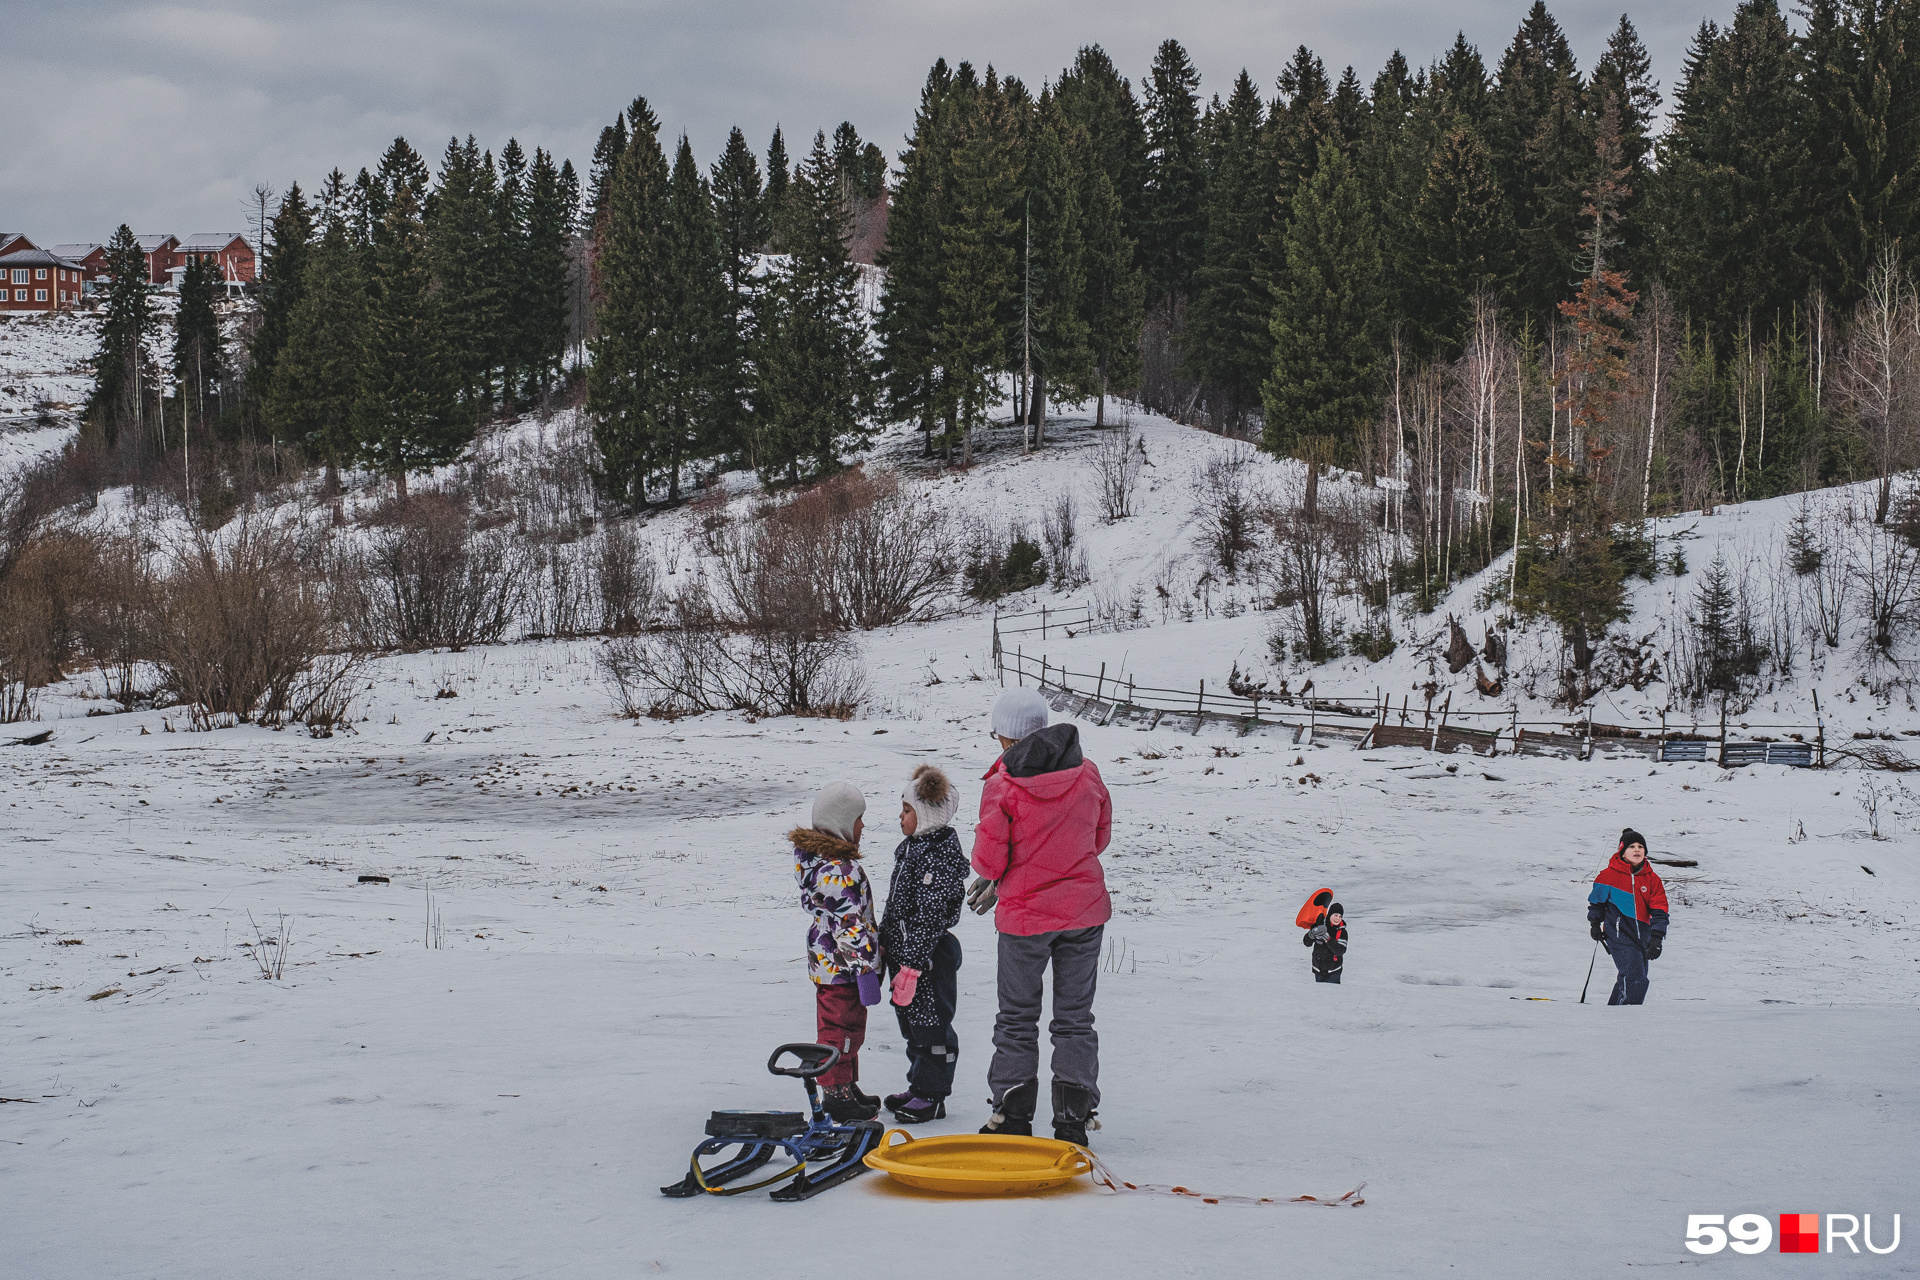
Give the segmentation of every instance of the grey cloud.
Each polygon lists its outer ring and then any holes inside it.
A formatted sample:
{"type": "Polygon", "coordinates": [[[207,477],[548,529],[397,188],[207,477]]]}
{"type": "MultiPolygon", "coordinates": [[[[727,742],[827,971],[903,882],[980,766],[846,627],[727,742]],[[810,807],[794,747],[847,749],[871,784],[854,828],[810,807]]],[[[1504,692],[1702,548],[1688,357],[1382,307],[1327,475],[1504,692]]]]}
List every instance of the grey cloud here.
{"type": "MultiPolygon", "coordinates": [[[[163,4],[124,0],[31,4],[14,1],[6,23],[9,71],[3,109],[10,145],[0,157],[0,223],[47,241],[104,239],[119,222],[180,233],[241,226],[254,183],[315,185],[334,164],[352,173],[401,133],[435,161],[449,136],[472,133],[496,152],[509,135],[572,159],[584,172],[598,130],[637,93],[648,96],[670,137],[687,131],[700,155],[711,160],[735,123],[761,152],[777,121],[795,148],[846,118],[892,154],[899,150],[932,59],[969,60],[1037,85],[1059,73],[1081,45],[1100,42],[1137,83],[1162,38],[1180,38],[1203,74],[1202,94],[1223,93],[1243,65],[1267,93],[1296,45],[1313,47],[1335,74],[1350,62],[1367,82],[1395,47],[1418,66],[1438,56],[1461,28],[1494,64],[1531,0],[1361,0],[1223,1],[1172,7],[1147,0],[1101,0],[1073,5],[1011,0],[661,2],[454,0],[385,4],[332,0],[163,4]]],[[[1634,15],[1669,96],[1687,44],[1702,17],[1727,20],[1732,4],[1639,6],[1634,15]]],[[[1592,65],[1620,14],[1621,0],[1553,4],[1585,68],[1592,65]]]]}

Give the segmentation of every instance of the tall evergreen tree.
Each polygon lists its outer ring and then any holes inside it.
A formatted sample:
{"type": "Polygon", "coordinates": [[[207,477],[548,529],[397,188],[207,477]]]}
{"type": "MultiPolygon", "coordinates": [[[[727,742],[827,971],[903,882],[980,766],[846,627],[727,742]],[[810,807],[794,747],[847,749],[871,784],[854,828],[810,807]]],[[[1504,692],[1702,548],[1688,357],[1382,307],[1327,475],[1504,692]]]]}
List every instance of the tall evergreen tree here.
{"type": "Polygon", "coordinates": [[[1378,401],[1380,350],[1379,249],[1362,182],[1334,139],[1323,141],[1313,179],[1295,201],[1286,235],[1287,271],[1272,316],[1274,366],[1263,388],[1266,426],[1262,446],[1277,453],[1289,452],[1305,437],[1329,437],[1347,446],[1370,424],[1378,401]]]}
{"type": "Polygon", "coordinates": [[[489,155],[485,162],[472,135],[463,143],[451,138],[444,155],[439,180],[426,207],[427,251],[444,354],[452,361],[463,398],[471,409],[491,400],[491,371],[496,367],[497,345],[506,309],[501,294],[502,229],[498,220],[496,175],[489,155]]]}
{"type": "Polygon", "coordinates": [[[340,492],[339,468],[353,460],[358,445],[353,433],[353,412],[360,372],[367,359],[365,344],[366,296],[359,255],[350,244],[342,215],[328,217],[324,235],[311,252],[299,301],[290,319],[288,344],[265,394],[267,421],[276,435],[295,441],[326,468],[325,491],[330,498],[340,492]]]}
{"type": "Polygon", "coordinates": [[[1139,247],[1146,223],[1145,192],[1149,167],[1147,135],[1141,109],[1130,82],[1120,75],[1108,55],[1097,45],[1080,48],[1072,66],[1062,71],[1053,91],[1065,114],[1086,131],[1098,163],[1120,205],[1119,232],[1139,247]]]}
{"type": "Polygon", "coordinates": [[[1587,98],[1569,43],[1542,0],[1536,0],[1503,56],[1497,82],[1490,95],[1485,136],[1496,177],[1507,200],[1507,215],[1514,228],[1515,268],[1512,284],[1513,300],[1524,314],[1545,321],[1577,280],[1581,195],[1591,180],[1593,145],[1587,98]]]}
{"type": "Polygon", "coordinates": [[[498,333],[491,359],[500,372],[500,394],[503,407],[513,409],[531,393],[532,372],[538,357],[540,311],[535,297],[543,282],[532,272],[530,231],[531,177],[526,157],[516,138],[509,138],[497,164],[498,180],[494,202],[493,231],[498,246],[491,273],[499,305],[498,333]]]}
{"type": "Polygon", "coordinates": [[[1205,161],[1200,133],[1199,75],[1181,44],[1169,39],[1158,48],[1146,92],[1146,124],[1149,154],[1144,206],[1145,224],[1142,246],[1151,307],[1174,310],[1183,305],[1190,292],[1193,273],[1200,264],[1204,235],[1205,161]]]}
{"type": "Polygon", "coordinates": [[[181,280],[170,363],[181,414],[186,422],[204,430],[219,413],[218,401],[222,382],[223,353],[215,302],[220,285],[220,268],[206,257],[191,258],[181,280]],[[215,402],[210,411],[208,400],[215,402]]]}
{"type": "Polygon", "coordinates": [[[756,298],[755,263],[768,238],[768,224],[760,166],[739,128],[732,129],[722,157],[713,165],[711,185],[718,241],[718,257],[725,293],[720,340],[727,348],[720,365],[722,372],[712,410],[715,445],[734,458],[747,458],[752,445],[752,356],[756,333],[756,298]]]}
{"type": "Polygon", "coordinates": [[[1087,274],[1084,213],[1080,194],[1096,165],[1086,133],[1068,119],[1048,90],[1042,93],[1028,156],[1024,213],[1027,224],[1023,287],[1030,318],[1033,382],[1028,420],[1043,442],[1049,399],[1081,399],[1098,391],[1098,384],[1085,305],[1087,274]]]}
{"type": "Polygon", "coordinates": [[[767,251],[774,253],[784,252],[783,220],[786,214],[788,197],[793,171],[781,128],[776,124],[767,154],[766,199],[769,237],[767,251]]]}
{"type": "Polygon", "coordinates": [[[1505,203],[1485,145],[1466,119],[1456,116],[1453,123],[1443,129],[1426,159],[1423,182],[1409,219],[1420,257],[1421,288],[1416,295],[1416,309],[1407,318],[1420,349],[1450,356],[1458,349],[1472,296],[1480,288],[1500,293],[1510,281],[1512,232],[1505,203]]]}
{"type": "Polygon", "coordinates": [[[629,137],[607,190],[603,244],[599,245],[600,299],[596,312],[598,335],[591,345],[587,407],[602,460],[599,478],[603,489],[614,499],[636,506],[646,505],[648,476],[661,461],[654,446],[660,437],[661,370],[664,342],[665,236],[669,171],[658,140],[658,122],[644,98],[636,98],[628,111],[629,137]]]}
{"type": "Polygon", "coordinates": [[[542,398],[560,375],[567,344],[570,314],[569,291],[570,250],[578,211],[579,186],[568,161],[557,171],[550,153],[536,147],[527,185],[524,254],[526,312],[520,361],[529,380],[527,394],[542,398]]]}
{"type": "Polygon", "coordinates": [[[411,182],[395,185],[375,240],[374,270],[369,274],[364,366],[353,413],[356,454],[370,466],[394,478],[398,497],[407,497],[409,471],[450,463],[472,437],[471,405],[461,395],[461,372],[444,338],[446,326],[433,286],[426,230],[411,182]]]}
{"type": "Polygon", "coordinates": [[[1210,158],[1204,247],[1182,343],[1188,374],[1211,388],[1210,408],[1215,422],[1236,432],[1247,411],[1259,403],[1260,387],[1272,368],[1270,325],[1273,297],[1262,278],[1261,245],[1270,230],[1278,196],[1268,168],[1261,164],[1264,108],[1257,90],[1243,68],[1215,121],[1210,158]]]}
{"type": "Polygon", "coordinates": [[[614,170],[628,142],[626,118],[622,113],[614,123],[603,128],[596,142],[589,171],[587,221],[590,232],[597,235],[607,206],[607,198],[614,170]]]}
{"type": "Polygon", "coordinates": [[[1098,384],[1096,426],[1104,426],[1107,394],[1138,388],[1143,372],[1141,345],[1146,288],[1135,242],[1126,234],[1124,206],[1107,174],[1095,165],[1087,178],[1083,241],[1085,249],[1086,283],[1083,295],[1089,342],[1098,384]]]}
{"type": "Polygon", "coordinates": [[[1653,229],[1648,215],[1656,115],[1662,99],[1651,73],[1651,59],[1631,21],[1623,14],[1595,68],[1589,91],[1592,101],[1589,114],[1597,120],[1612,100],[1618,107],[1622,155],[1626,165],[1628,190],[1620,204],[1620,244],[1615,253],[1616,262],[1633,278],[1647,280],[1654,278],[1653,229]]]}
{"type": "Polygon", "coordinates": [[[844,466],[843,454],[871,439],[874,381],[856,290],[859,268],[849,260],[837,177],[824,135],[819,133],[791,188],[789,224],[790,258],[773,283],[758,398],[765,432],[759,468],[766,483],[797,483],[830,475],[844,466]]]}
{"type": "Polygon", "coordinates": [[[1744,0],[1727,32],[1704,22],[1689,52],[1671,126],[1663,138],[1654,196],[1659,204],[1657,242],[1665,274],[1683,310],[1712,325],[1724,342],[1746,318],[1767,326],[1805,296],[1809,278],[1808,144],[1801,125],[1806,112],[1793,36],[1772,0],[1744,0]]]}
{"type": "Polygon", "coordinates": [[[274,367],[289,339],[292,315],[302,295],[314,231],[313,210],[297,182],[293,182],[283,196],[270,225],[256,286],[259,294],[258,324],[248,344],[248,368],[245,387],[250,416],[257,417],[271,386],[274,367]]]}
{"type": "Polygon", "coordinates": [[[710,192],[683,133],[669,180],[662,240],[661,381],[655,452],[668,468],[668,501],[679,500],[682,469],[686,461],[731,444],[714,436],[713,406],[729,388],[734,351],[727,335],[726,317],[728,298],[710,192]]]}
{"type": "Polygon", "coordinates": [[[1484,64],[1476,47],[1468,43],[1461,31],[1443,59],[1431,69],[1429,80],[1440,118],[1460,117],[1484,140],[1489,123],[1491,104],[1491,86],[1484,64]]]}
{"type": "Polygon", "coordinates": [[[942,58],[933,65],[925,82],[906,151],[901,155],[901,177],[890,208],[887,242],[878,259],[888,276],[875,324],[880,342],[884,398],[893,421],[920,421],[924,452],[930,454],[939,405],[941,376],[936,339],[944,273],[940,257],[958,108],[954,76],[942,58]]]}
{"type": "Polygon", "coordinates": [[[941,276],[935,348],[942,375],[938,405],[950,442],[969,448],[973,431],[985,421],[1009,347],[1008,311],[1017,296],[1018,261],[1013,246],[1020,224],[1005,213],[1013,183],[1007,139],[995,125],[991,95],[995,87],[990,72],[987,84],[971,98],[954,157],[940,231],[941,276]]]}
{"type": "Polygon", "coordinates": [[[106,254],[106,269],[111,281],[101,331],[101,347],[95,359],[95,384],[86,408],[87,419],[110,448],[116,444],[122,431],[141,425],[145,400],[153,392],[153,375],[144,342],[157,325],[152,309],[145,258],[129,227],[123,223],[111,238],[106,254]]]}

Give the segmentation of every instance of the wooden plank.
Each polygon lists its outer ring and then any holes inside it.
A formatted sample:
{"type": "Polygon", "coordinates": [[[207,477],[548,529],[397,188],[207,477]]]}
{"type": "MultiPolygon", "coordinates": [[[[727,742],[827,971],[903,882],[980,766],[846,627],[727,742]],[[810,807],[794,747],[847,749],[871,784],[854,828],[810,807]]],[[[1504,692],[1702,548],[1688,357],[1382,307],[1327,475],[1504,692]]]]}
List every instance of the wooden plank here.
{"type": "Polygon", "coordinates": [[[1385,724],[1374,724],[1360,745],[1364,747],[1384,748],[1389,747],[1412,747],[1423,750],[1428,749],[1431,741],[1431,732],[1411,727],[1385,724]]]}

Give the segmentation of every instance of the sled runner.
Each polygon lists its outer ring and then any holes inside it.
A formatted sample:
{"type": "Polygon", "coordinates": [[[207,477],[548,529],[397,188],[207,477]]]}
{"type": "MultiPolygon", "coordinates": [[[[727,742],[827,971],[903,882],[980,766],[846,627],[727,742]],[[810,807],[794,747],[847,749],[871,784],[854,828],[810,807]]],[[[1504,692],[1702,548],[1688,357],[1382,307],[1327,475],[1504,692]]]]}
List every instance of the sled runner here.
{"type": "Polygon", "coordinates": [[[800,1078],[809,1101],[809,1112],[715,1110],[704,1127],[708,1137],[693,1150],[687,1175],[679,1182],[660,1188],[664,1195],[681,1199],[703,1193],[729,1197],[787,1181],[769,1197],[784,1202],[803,1200],[868,1171],[862,1157],[875,1148],[882,1131],[877,1120],[838,1125],[824,1112],[815,1079],[839,1060],[838,1048],[806,1042],[778,1046],[767,1062],[769,1073],[800,1078]],[[794,1162],[771,1177],[742,1186],[726,1186],[759,1170],[782,1150],[794,1162]],[[719,1162],[702,1167],[701,1158],[718,1155],[731,1146],[739,1149],[719,1162]],[[779,1066],[780,1059],[790,1053],[798,1060],[795,1066],[779,1066]]]}

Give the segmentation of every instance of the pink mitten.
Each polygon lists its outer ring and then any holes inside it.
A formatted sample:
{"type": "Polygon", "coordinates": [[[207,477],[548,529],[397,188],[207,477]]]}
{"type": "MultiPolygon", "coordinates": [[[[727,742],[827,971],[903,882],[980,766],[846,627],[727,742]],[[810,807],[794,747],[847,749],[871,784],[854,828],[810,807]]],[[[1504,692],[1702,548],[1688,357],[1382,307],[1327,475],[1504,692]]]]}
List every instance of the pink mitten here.
{"type": "Polygon", "coordinates": [[[920,971],[910,968],[902,967],[897,973],[892,986],[892,1002],[898,1006],[904,1007],[911,1004],[915,994],[920,971]]]}

